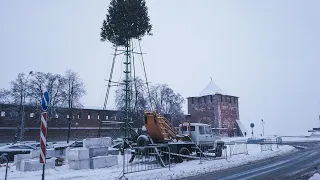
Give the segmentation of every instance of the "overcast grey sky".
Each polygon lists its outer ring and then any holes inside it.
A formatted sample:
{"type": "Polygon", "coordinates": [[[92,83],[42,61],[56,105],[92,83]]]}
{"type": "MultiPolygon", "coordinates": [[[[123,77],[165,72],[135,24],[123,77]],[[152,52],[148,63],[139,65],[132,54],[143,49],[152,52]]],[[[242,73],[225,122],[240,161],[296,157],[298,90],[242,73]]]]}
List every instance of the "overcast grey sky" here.
{"type": "MultiPolygon", "coordinates": [[[[261,133],[261,117],[265,120],[266,134],[301,134],[315,126],[319,126],[320,100],[319,70],[320,27],[319,23],[320,15],[320,1],[314,0],[270,0],[260,1],[252,0],[234,1],[222,0],[218,1],[212,0],[147,0],[154,36],[143,38],[143,51],[148,53],[144,56],[149,80],[153,83],[166,83],[185,97],[198,95],[212,77],[214,82],[226,93],[240,97],[240,119],[248,128],[251,121],[257,124],[256,132],[261,133]]],[[[102,21],[105,17],[109,0],[57,0],[47,1],[33,0],[23,1],[1,0],[0,5],[0,59],[2,67],[0,73],[0,88],[9,88],[9,82],[16,78],[17,74],[21,72],[27,73],[31,70],[56,73],[63,73],[67,68],[79,73],[86,85],[87,93],[83,100],[85,106],[97,106],[102,107],[105,90],[105,81],[108,77],[113,53],[110,43],[101,43],[99,34],[102,21]]],[[[116,78],[120,77],[120,62],[116,67],[116,78]]]]}

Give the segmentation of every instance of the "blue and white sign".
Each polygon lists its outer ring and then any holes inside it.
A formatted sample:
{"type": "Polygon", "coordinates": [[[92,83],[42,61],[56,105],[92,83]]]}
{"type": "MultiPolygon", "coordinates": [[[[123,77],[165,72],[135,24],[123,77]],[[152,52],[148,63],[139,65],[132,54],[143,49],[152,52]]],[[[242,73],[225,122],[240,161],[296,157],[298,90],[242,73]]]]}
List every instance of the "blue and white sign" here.
{"type": "Polygon", "coordinates": [[[49,95],[47,91],[46,90],[43,94],[41,102],[42,108],[43,111],[47,111],[49,102],[49,95]]]}

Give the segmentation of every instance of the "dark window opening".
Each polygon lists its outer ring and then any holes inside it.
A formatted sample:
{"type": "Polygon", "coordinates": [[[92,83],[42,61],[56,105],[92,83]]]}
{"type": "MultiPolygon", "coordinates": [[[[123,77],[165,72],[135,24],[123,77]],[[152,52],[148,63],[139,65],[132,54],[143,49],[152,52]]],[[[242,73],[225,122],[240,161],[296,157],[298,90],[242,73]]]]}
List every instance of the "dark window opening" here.
{"type": "Polygon", "coordinates": [[[147,124],[147,116],[146,115],[144,120],[145,122],[143,123],[147,124]]]}
{"type": "Polygon", "coordinates": [[[199,126],[199,132],[200,134],[204,134],[204,127],[203,126],[199,126]]]}
{"type": "MultiPolygon", "coordinates": [[[[186,126],[181,126],[181,128],[180,128],[182,132],[184,132],[189,131],[188,128],[189,126],[188,125],[186,126]]],[[[191,131],[195,131],[195,126],[190,126],[190,132],[191,131]]]]}
{"type": "Polygon", "coordinates": [[[213,102],[213,97],[214,96],[210,95],[210,101],[213,102]]]}

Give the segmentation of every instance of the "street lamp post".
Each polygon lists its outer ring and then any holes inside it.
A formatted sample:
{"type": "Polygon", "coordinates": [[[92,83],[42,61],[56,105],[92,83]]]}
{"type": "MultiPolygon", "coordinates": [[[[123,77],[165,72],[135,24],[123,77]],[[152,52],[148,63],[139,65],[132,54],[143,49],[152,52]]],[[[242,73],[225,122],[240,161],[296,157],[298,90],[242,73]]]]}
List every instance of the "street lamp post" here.
{"type": "Polygon", "coordinates": [[[78,138],[78,134],[77,136],[78,132],[78,123],[76,121],[76,141],[78,138]]]}
{"type": "Polygon", "coordinates": [[[22,83],[22,91],[23,95],[22,106],[22,112],[21,123],[21,127],[20,131],[21,129],[20,136],[20,143],[23,140],[24,136],[24,131],[25,115],[25,107],[26,91],[26,87],[27,81],[29,77],[33,72],[34,71],[30,71],[24,83],[23,85],[22,83]]]}
{"type": "Polygon", "coordinates": [[[263,131],[263,137],[264,135],[264,120],[262,119],[261,118],[263,131]]]}

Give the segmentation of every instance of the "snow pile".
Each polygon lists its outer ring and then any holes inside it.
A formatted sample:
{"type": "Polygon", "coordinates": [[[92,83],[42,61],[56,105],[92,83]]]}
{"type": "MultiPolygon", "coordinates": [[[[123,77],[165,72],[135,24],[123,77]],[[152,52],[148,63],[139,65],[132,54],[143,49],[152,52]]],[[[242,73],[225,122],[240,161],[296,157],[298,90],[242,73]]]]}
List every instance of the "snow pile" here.
{"type": "Polygon", "coordinates": [[[313,175],[309,180],[320,180],[320,174],[318,173],[317,173],[313,175]]]}
{"type": "Polygon", "coordinates": [[[286,136],[282,137],[282,141],[285,142],[305,142],[316,141],[320,141],[320,136],[316,137],[318,136],[289,136],[285,137],[286,136]]]}
{"type": "MultiPolygon", "coordinates": [[[[203,161],[202,164],[199,164],[199,160],[195,160],[181,163],[182,164],[172,164],[171,169],[165,168],[147,171],[138,172],[126,175],[127,178],[135,180],[147,180],[152,178],[154,180],[160,180],[173,179],[187,177],[196,175],[228,168],[238,166],[247,163],[283,154],[294,150],[294,148],[290,146],[280,146],[279,149],[274,146],[272,151],[266,151],[261,153],[261,149],[260,145],[248,145],[249,156],[244,154],[232,156],[230,159],[228,156],[228,160],[222,159],[210,161],[203,161]]],[[[59,167],[55,167],[55,169],[50,169],[46,170],[46,180],[59,180],[66,179],[89,180],[104,180],[106,179],[111,180],[115,180],[119,178],[122,174],[122,156],[117,156],[118,164],[112,167],[96,169],[74,170],[69,169],[67,164],[59,167]]],[[[24,172],[20,172],[15,170],[15,168],[11,168],[9,172],[8,177],[10,177],[10,180],[20,180],[41,179],[42,171],[24,172]]],[[[5,168],[0,168],[0,174],[4,174],[5,168]]]]}

